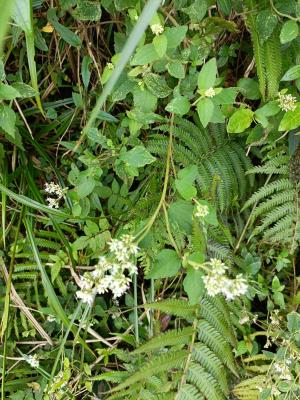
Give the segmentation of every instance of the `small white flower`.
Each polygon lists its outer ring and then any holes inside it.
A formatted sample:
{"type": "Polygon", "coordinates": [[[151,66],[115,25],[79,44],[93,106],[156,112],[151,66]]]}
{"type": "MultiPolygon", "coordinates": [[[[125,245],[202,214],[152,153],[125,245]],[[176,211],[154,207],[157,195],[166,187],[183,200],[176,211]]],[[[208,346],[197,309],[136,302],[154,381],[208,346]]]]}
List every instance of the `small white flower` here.
{"type": "Polygon", "coordinates": [[[58,209],[59,207],[59,200],[56,198],[47,197],[46,200],[48,204],[48,207],[53,208],[54,208],[58,209]]]}
{"type": "Polygon", "coordinates": [[[156,24],[154,24],[150,26],[151,30],[153,34],[158,35],[162,33],[163,33],[164,29],[162,25],[158,23],[156,24]]]}
{"type": "Polygon", "coordinates": [[[36,354],[32,355],[34,356],[30,355],[28,356],[24,356],[24,360],[30,365],[35,368],[39,367],[39,361],[36,354]]]}
{"type": "Polygon", "coordinates": [[[95,295],[95,291],[90,289],[91,290],[81,290],[76,292],[77,297],[82,300],[82,301],[90,306],[92,306],[92,305],[94,301],[95,295]]]}
{"type": "Polygon", "coordinates": [[[282,361],[279,361],[274,363],[273,367],[275,371],[279,376],[279,379],[291,381],[289,380],[292,380],[292,376],[289,369],[288,365],[286,365],[286,363],[282,361]]]}
{"type": "Polygon", "coordinates": [[[204,96],[207,97],[211,98],[215,96],[216,94],[215,90],[213,90],[215,89],[211,87],[204,92],[204,96]]]}
{"type": "Polygon", "coordinates": [[[45,192],[50,193],[48,194],[53,194],[60,198],[63,197],[64,193],[63,189],[57,184],[53,183],[55,182],[51,182],[49,183],[45,183],[45,192]]]}
{"type": "Polygon", "coordinates": [[[279,97],[278,102],[279,100],[279,106],[281,109],[282,110],[286,112],[289,111],[294,111],[296,108],[296,104],[297,100],[296,97],[295,97],[290,94],[283,94],[279,93],[279,97]]]}
{"type": "Polygon", "coordinates": [[[239,324],[242,325],[246,324],[250,320],[248,315],[244,315],[243,317],[239,319],[239,324]]]}
{"type": "Polygon", "coordinates": [[[56,321],[56,320],[55,316],[51,315],[49,315],[48,314],[47,319],[48,322],[52,322],[56,321]]]}
{"type": "Polygon", "coordinates": [[[194,213],[195,217],[197,217],[202,218],[207,216],[209,213],[209,207],[207,205],[197,204],[195,214],[194,213]]]}
{"type": "Polygon", "coordinates": [[[114,69],[114,65],[110,62],[109,61],[106,65],[109,70],[113,70],[114,69]]]}

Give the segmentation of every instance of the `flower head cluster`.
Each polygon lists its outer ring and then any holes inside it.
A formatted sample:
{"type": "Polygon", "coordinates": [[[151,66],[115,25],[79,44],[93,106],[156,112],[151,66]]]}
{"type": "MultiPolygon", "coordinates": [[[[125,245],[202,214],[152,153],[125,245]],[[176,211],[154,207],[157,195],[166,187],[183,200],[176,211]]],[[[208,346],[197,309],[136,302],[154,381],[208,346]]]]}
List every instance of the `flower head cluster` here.
{"type": "Polygon", "coordinates": [[[290,363],[282,361],[278,361],[274,363],[273,367],[275,372],[279,375],[279,379],[291,381],[289,380],[292,380],[292,376],[290,371],[289,366],[290,363]]]}
{"type": "Polygon", "coordinates": [[[45,192],[53,196],[54,197],[47,197],[46,200],[48,202],[48,206],[51,208],[59,208],[59,202],[62,197],[63,199],[64,194],[64,190],[57,184],[53,183],[55,182],[51,182],[49,183],[45,183],[45,192]]]}
{"type": "Polygon", "coordinates": [[[109,289],[113,293],[113,297],[117,298],[123,295],[129,287],[132,275],[137,273],[137,268],[136,264],[132,262],[132,258],[138,254],[139,249],[137,245],[135,244],[131,235],[124,235],[119,239],[112,239],[108,244],[110,252],[109,256],[101,256],[95,268],[92,272],[86,272],[82,277],[79,284],[81,290],[77,291],[77,297],[81,299],[85,303],[91,306],[97,294],[105,294],[109,289]]]}
{"type": "Polygon", "coordinates": [[[296,101],[297,103],[296,97],[295,97],[290,94],[285,94],[279,93],[279,97],[278,102],[279,100],[279,106],[281,109],[282,110],[286,112],[289,111],[294,111],[296,107],[296,101]]]}
{"type": "Polygon", "coordinates": [[[227,300],[232,300],[246,293],[248,288],[246,281],[241,274],[237,275],[235,279],[231,279],[226,276],[226,271],[228,268],[221,260],[215,259],[211,259],[209,263],[210,269],[209,273],[203,278],[204,283],[207,291],[210,296],[215,296],[218,294],[223,294],[227,300]]]}
{"type": "Polygon", "coordinates": [[[154,24],[150,26],[152,33],[156,35],[156,36],[162,33],[163,33],[164,29],[162,25],[158,23],[157,23],[155,24],[154,24]]]}
{"type": "Polygon", "coordinates": [[[205,205],[198,203],[196,207],[196,210],[194,214],[196,218],[197,217],[202,218],[207,216],[209,213],[209,207],[206,205],[205,205]]]}
{"type": "Polygon", "coordinates": [[[24,356],[24,360],[30,365],[35,368],[39,367],[39,361],[36,354],[32,355],[34,356],[30,355],[28,356],[24,356]]]}
{"type": "Polygon", "coordinates": [[[204,96],[207,97],[211,98],[215,96],[216,94],[215,90],[213,90],[215,89],[211,87],[204,92],[204,96]]]}

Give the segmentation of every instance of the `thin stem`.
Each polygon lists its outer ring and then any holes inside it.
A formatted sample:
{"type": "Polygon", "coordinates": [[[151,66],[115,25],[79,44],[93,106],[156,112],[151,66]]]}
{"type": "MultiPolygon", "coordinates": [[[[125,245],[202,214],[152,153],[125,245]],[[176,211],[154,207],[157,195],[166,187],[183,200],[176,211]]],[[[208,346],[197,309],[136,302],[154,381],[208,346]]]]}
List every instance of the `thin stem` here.
{"type": "Polygon", "coordinates": [[[139,326],[138,313],[137,309],[138,309],[137,290],[137,274],[134,274],[133,277],[134,298],[134,326],[136,343],[138,346],[139,342],[139,326]]]}

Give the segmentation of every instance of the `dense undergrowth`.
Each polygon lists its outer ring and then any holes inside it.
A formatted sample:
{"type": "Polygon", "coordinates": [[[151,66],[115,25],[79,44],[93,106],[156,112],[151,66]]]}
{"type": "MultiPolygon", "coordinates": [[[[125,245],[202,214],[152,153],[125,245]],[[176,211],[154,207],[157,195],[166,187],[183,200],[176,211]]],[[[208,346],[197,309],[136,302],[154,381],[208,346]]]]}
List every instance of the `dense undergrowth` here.
{"type": "Polygon", "coordinates": [[[299,198],[300,164],[299,128],[300,124],[300,38],[299,34],[300,4],[295,0],[56,0],[0,0],[0,39],[2,48],[0,66],[0,171],[1,213],[0,248],[0,299],[1,321],[0,337],[1,399],[22,400],[105,399],[152,400],[271,400],[300,399],[300,297],[299,282],[300,202],[299,198]]]}

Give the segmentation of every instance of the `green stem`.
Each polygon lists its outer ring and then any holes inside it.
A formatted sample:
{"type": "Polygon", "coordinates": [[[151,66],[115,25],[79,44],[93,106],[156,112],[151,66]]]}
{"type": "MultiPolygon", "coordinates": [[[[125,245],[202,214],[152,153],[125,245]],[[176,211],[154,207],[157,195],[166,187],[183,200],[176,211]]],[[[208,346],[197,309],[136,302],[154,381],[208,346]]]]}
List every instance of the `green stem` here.
{"type": "Polygon", "coordinates": [[[139,328],[138,313],[137,309],[138,309],[137,290],[137,274],[134,274],[133,277],[134,296],[134,323],[135,335],[136,343],[138,346],[139,342],[139,328]]]}

